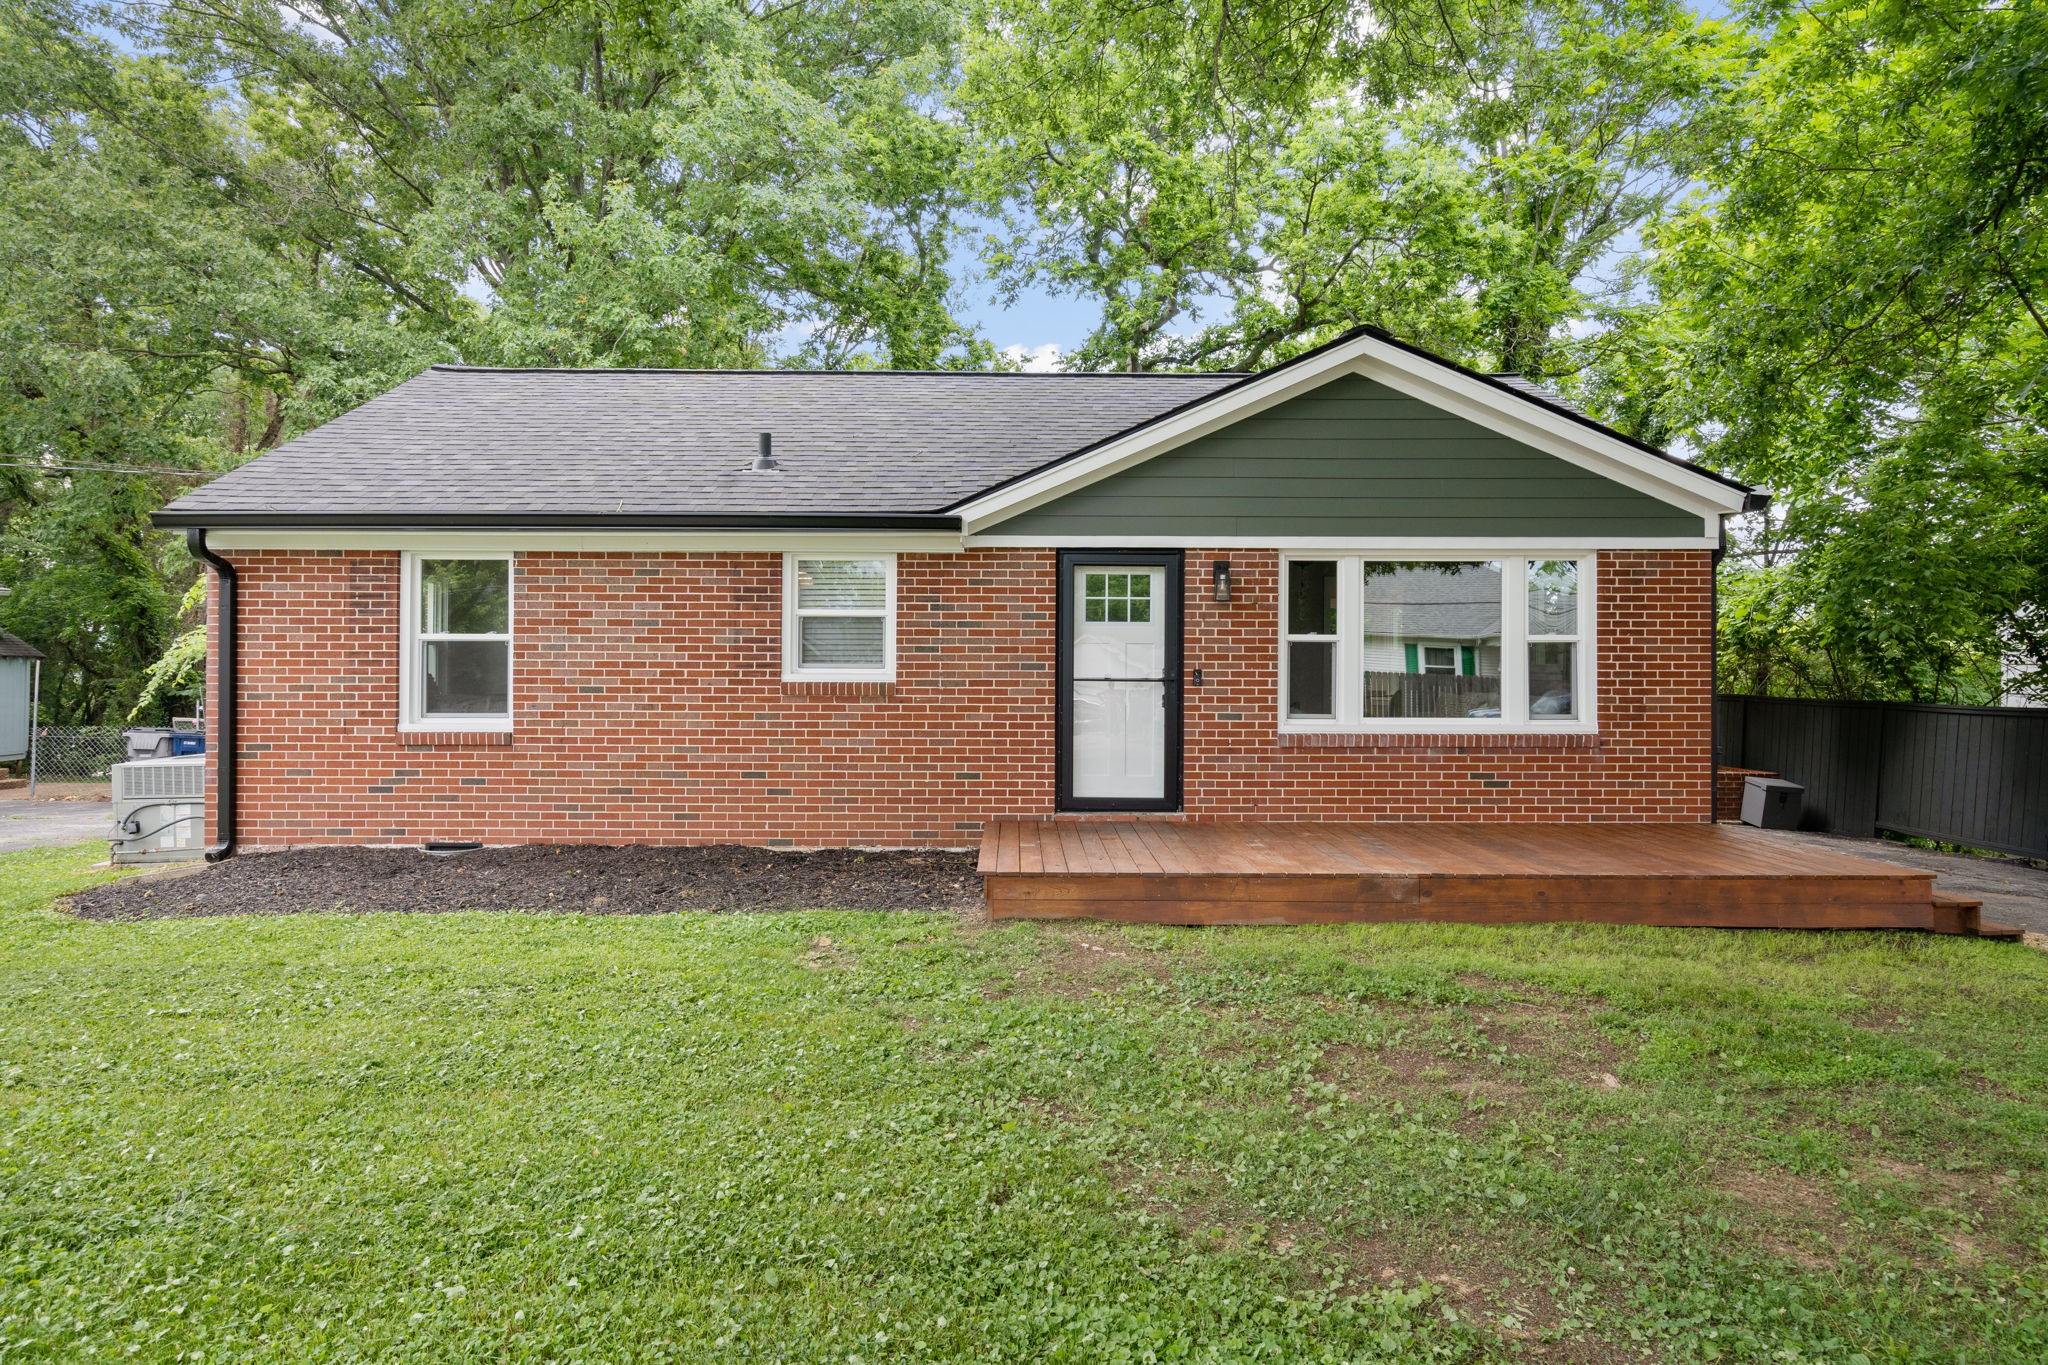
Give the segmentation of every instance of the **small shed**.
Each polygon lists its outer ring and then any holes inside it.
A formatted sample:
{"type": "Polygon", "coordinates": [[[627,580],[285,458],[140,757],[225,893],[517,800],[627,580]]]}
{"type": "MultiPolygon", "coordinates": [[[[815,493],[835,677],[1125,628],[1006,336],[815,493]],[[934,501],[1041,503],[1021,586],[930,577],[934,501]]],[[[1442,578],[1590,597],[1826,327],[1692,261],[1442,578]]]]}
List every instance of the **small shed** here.
{"type": "Polygon", "coordinates": [[[14,763],[25,759],[29,754],[36,702],[36,673],[43,655],[18,637],[0,631],[0,763],[14,763]]]}

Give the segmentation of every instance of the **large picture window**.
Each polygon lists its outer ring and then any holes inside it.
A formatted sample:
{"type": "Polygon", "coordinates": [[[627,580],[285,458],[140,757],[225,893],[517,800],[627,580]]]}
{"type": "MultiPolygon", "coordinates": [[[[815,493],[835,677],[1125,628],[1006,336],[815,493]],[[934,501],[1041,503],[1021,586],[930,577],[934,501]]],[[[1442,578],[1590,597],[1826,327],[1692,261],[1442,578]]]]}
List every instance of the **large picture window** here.
{"type": "Polygon", "coordinates": [[[406,556],[404,664],[400,673],[404,725],[437,729],[505,729],[511,726],[513,609],[510,556],[441,556],[415,554],[406,556]]]}
{"type": "Polygon", "coordinates": [[[785,557],[784,614],[785,678],[794,679],[886,681],[894,675],[894,559],[889,556],[851,557],[791,554],[785,557]]]}
{"type": "Polygon", "coordinates": [[[1282,612],[1282,721],[1289,729],[1407,731],[1588,728],[1592,722],[1591,672],[1587,658],[1590,558],[1501,557],[1418,561],[1304,553],[1287,557],[1282,612]]]}

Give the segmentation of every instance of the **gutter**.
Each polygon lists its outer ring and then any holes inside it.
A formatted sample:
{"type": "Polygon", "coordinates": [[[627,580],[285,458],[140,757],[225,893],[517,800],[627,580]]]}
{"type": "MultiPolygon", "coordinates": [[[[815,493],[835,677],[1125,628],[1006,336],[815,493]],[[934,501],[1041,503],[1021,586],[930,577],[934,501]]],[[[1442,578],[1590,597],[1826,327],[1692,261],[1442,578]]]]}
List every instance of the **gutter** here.
{"type": "Polygon", "coordinates": [[[955,514],[933,513],[875,515],[806,513],[656,514],[586,513],[408,513],[165,510],[152,513],[152,523],[161,528],[209,529],[339,529],[396,531],[422,529],[671,531],[680,530],[895,530],[961,531],[962,519],[955,514]]]}
{"type": "Polygon", "coordinates": [[[208,546],[204,527],[189,527],[186,537],[189,552],[212,567],[219,577],[220,588],[216,670],[218,698],[217,735],[209,737],[208,748],[215,756],[216,794],[215,810],[216,840],[203,855],[208,863],[221,861],[234,855],[236,843],[236,813],[238,578],[236,567],[208,546]]]}

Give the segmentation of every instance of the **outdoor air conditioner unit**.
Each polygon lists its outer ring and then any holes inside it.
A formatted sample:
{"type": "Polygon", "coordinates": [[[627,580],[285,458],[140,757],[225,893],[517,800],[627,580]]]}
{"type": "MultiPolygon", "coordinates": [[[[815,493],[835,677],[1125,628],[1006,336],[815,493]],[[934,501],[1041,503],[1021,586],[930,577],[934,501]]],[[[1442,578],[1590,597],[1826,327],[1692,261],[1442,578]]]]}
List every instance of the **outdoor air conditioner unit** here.
{"type": "Polygon", "coordinates": [[[113,765],[112,784],[114,831],[111,846],[111,862],[120,863],[188,861],[201,856],[204,844],[205,755],[141,760],[113,765]]]}

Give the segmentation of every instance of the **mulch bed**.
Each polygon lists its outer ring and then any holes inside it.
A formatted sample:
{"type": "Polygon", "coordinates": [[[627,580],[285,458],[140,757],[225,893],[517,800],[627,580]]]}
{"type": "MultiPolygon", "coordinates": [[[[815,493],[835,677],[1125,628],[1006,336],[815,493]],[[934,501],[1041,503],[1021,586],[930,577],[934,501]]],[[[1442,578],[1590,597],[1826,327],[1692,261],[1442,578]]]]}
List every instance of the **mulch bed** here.
{"type": "Polygon", "coordinates": [[[734,845],[687,847],[540,845],[481,849],[439,857],[411,849],[326,847],[240,855],[192,874],[127,878],[82,892],[68,899],[70,912],[87,919],[116,920],[310,912],[448,912],[473,910],[637,914],[689,911],[722,913],[822,909],[979,911],[983,897],[971,852],[833,850],[790,852],[734,845]]]}

